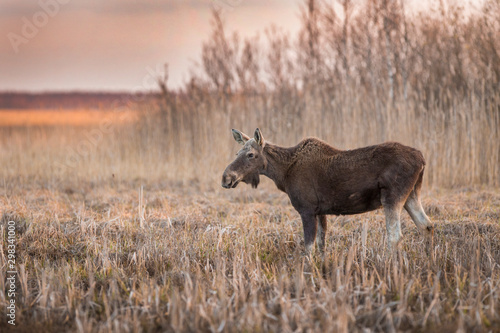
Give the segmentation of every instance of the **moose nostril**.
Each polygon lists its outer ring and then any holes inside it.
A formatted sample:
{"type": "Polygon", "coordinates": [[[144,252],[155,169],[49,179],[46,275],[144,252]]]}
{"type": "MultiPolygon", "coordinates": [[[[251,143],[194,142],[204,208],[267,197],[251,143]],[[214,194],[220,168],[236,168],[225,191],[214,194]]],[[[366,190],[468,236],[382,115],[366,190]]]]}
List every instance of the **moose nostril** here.
{"type": "Polygon", "coordinates": [[[222,177],[222,187],[229,188],[230,188],[232,184],[234,179],[235,179],[234,175],[229,174],[225,173],[224,173],[222,177]]]}

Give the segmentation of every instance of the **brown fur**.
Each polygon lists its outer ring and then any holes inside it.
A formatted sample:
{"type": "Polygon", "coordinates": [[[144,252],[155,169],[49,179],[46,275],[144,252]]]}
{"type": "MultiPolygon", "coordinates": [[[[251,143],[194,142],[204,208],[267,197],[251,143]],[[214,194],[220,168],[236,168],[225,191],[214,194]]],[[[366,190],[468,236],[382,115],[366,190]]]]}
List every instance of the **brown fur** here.
{"type": "Polygon", "coordinates": [[[259,182],[259,175],[264,175],[273,180],[278,188],[288,194],[292,204],[302,217],[306,249],[310,251],[319,227],[318,244],[322,250],[325,244],[326,222],[325,214],[342,215],[363,213],[383,207],[386,215],[386,224],[390,246],[397,244],[401,236],[400,227],[400,213],[403,207],[407,210],[417,226],[422,229],[431,231],[433,227],[422,208],[420,201],[420,190],[425,164],[422,152],[395,142],[387,142],[382,144],[351,150],[339,150],[318,139],[310,138],[304,140],[294,147],[285,148],[265,142],[258,128],[253,139],[233,129],[233,135],[238,142],[244,145],[234,162],[227,167],[222,178],[222,187],[233,188],[241,181],[257,186],[259,182]]]}

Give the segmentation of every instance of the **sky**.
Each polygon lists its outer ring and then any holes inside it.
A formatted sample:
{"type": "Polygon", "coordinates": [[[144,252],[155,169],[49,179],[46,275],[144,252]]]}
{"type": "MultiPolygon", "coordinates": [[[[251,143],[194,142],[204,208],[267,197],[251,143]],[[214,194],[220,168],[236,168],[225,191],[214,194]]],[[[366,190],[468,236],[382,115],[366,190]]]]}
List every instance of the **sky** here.
{"type": "Polygon", "coordinates": [[[222,9],[227,32],[236,31],[242,36],[254,36],[257,32],[261,33],[272,24],[292,33],[298,31],[299,17],[299,0],[21,0],[0,0],[0,91],[103,91],[125,91],[150,90],[155,88],[153,77],[163,72],[165,62],[169,64],[169,87],[177,88],[189,79],[189,71],[201,57],[202,42],[210,37],[211,7],[222,9]]]}

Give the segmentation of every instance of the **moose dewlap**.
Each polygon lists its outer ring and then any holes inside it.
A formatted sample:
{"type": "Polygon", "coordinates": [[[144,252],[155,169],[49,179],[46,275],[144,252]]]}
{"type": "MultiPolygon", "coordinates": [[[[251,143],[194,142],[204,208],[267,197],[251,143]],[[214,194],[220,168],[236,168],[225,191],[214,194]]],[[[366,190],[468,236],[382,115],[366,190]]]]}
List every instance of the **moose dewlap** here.
{"type": "Polygon", "coordinates": [[[433,226],[422,207],[420,197],[420,192],[425,165],[425,161],[421,152],[416,149],[394,142],[390,142],[352,150],[339,150],[316,138],[306,138],[293,147],[285,148],[266,142],[260,130],[256,128],[253,139],[233,128],[232,133],[235,140],[243,146],[232,163],[227,166],[222,177],[222,187],[227,188],[235,188],[241,181],[254,187],[258,187],[260,175],[265,175],[274,181],[279,190],[286,192],[293,206],[302,218],[306,250],[309,254],[316,238],[321,252],[324,252],[327,225],[326,214],[342,215],[363,213],[383,207],[385,214],[389,248],[393,248],[401,239],[400,215],[403,208],[407,211],[418,228],[429,233],[433,233],[433,226]]]}

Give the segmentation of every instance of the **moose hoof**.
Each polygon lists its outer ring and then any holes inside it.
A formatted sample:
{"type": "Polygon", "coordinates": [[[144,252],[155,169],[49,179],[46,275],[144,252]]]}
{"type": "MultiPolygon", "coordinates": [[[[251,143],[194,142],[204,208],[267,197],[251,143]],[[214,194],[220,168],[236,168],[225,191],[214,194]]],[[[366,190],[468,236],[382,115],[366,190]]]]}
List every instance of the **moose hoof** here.
{"type": "Polygon", "coordinates": [[[427,225],[426,229],[428,232],[433,238],[434,234],[435,227],[432,225],[428,226],[427,225]]]}

